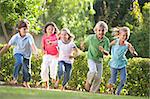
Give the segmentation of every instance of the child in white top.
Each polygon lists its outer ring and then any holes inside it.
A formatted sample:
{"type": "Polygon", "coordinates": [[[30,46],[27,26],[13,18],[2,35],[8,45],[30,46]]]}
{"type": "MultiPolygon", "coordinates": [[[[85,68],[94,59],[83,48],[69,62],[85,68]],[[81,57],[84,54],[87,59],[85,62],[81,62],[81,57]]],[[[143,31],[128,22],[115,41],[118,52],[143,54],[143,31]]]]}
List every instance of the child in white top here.
{"type": "Polygon", "coordinates": [[[58,79],[55,84],[55,88],[57,88],[62,75],[64,74],[64,79],[62,85],[61,90],[64,90],[65,88],[65,86],[68,82],[70,78],[72,69],[72,65],[74,60],[74,58],[77,54],[78,51],[76,46],[73,41],[74,37],[70,32],[70,30],[66,28],[63,28],[61,31],[60,36],[60,40],[58,40],[58,44],[59,56],[58,61],[59,59],[58,66],[59,64],[58,69],[58,79]]]}

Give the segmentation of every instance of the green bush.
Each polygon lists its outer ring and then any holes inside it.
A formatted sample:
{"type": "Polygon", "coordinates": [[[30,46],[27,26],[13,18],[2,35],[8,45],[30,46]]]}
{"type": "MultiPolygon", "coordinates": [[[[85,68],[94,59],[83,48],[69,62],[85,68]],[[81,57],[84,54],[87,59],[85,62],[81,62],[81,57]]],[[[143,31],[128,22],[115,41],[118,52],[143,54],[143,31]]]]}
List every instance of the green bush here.
{"type": "MultiPolygon", "coordinates": [[[[149,61],[150,63],[150,59],[148,58],[130,58],[129,60],[128,58],[127,75],[127,81],[125,86],[121,94],[126,95],[145,96],[149,96],[150,80],[149,81],[150,74],[149,70],[150,66],[149,61]]],[[[68,88],[75,90],[85,91],[84,88],[84,84],[86,79],[87,71],[88,73],[87,60],[86,53],[82,53],[81,55],[76,58],[74,63],[73,66],[72,75],[68,85],[68,88]]],[[[9,81],[12,79],[13,70],[15,61],[12,55],[12,48],[10,48],[8,52],[1,57],[1,65],[2,67],[0,71],[1,78],[3,78],[3,80],[8,82],[9,81]]],[[[32,61],[32,78],[31,82],[32,86],[34,86],[36,82],[40,81],[41,77],[40,76],[40,70],[42,59],[42,55],[40,55],[39,60],[36,60],[33,56],[32,61]]],[[[103,73],[102,82],[100,87],[100,91],[101,93],[105,93],[107,92],[107,88],[105,87],[109,80],[110,76],[110,68],[108,64],[110,57],[108,57],[104,59],[103,66],[103,73]]],[[[21,82],[22,78],[22,76],[20,75],[18,80],[21,82]]],[[[119,79],[118,78],[117,84],[119,83],[119,79]]]]}

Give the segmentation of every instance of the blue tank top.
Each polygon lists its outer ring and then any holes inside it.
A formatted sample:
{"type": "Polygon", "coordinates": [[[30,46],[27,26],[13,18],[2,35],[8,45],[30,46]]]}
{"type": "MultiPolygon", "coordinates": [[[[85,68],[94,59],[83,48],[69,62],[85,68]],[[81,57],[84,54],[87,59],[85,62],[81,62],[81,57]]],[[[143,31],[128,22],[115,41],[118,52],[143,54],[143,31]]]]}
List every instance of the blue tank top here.
{"type": "Polygon", "coordinates": [[[112,46],[111,51],[111,57],[112,57],[109,63],[110,67],[118,69],[120,69],[124,67],[126,67],[127,63],[127,59],[125,55],[128,50],[128,43],[126,42],[125,41],[125,45],[119,45],[119,39],[116,39],[116,41],[115,45],[112,46]]]}

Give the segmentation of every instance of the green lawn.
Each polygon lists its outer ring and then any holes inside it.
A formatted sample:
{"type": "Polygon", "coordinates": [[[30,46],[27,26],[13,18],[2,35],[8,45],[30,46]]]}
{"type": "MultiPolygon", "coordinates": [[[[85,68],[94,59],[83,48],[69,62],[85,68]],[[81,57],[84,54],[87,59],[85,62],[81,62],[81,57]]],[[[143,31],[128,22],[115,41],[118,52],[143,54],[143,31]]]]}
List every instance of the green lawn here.
{"type": "Polygon", "coordinates": [[[147,97],[142,97],[126,96],[120,96],[108,95],[100,94],[96,94],[85,92],[70,92],[66,91],[52,90],[45,90],[31,89],[19,88],[8,86],[0,86],[0,99],[148,99],[148,97],[146,98],[147,97]]]}

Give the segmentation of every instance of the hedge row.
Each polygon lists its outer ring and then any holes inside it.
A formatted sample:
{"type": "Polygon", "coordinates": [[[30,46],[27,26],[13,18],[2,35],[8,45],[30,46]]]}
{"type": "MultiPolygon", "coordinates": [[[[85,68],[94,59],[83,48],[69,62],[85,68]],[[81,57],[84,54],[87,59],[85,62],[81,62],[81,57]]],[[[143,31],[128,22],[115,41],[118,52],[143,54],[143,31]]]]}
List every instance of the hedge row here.
{"type": "MultiPolygon", "coordinates": [[[[127,75],[127,81],[125,86],[121,94],[127,95],[144,96],[149,96],[150,94],[149,95],[150,89],[149,91],[150,85],[150,79],[149,81],[150,74],[150,70],[149,72],[150,66],[150,59],[148,58],[130,58],[129,60],[128,58],[127,75]]],[[[88,71],[87,62],[87,58],[85,53],[82,53],[81,55],[76,58],[74,63],[73,65],[73,69],[71,79],[69,82],[68,87],[69,88],[73,90],[76,90],[85,91],[84,89],[84,85],[86,78],[86,76],[88,71]]],[[[1,66],[0,75],[0,79],[9,82],[11,79],[12,81],[12,76],[13,72],[14,64],[15,61],[13,56],[12,55],[12,48],[10,49],[1,57],[1,66]]],[[[42,55],[40,55],[39,60],[36,60],[33,56],[32,61],[32,77],[31,84],[34,86],[37,82],[41,80],[40,75],[40,71],[42,59],[42,55]]],[[[100,92],[103,93],[107,93],[107,91],[106,84],[107,84],[110,77],[110,68],[108,64],[110,57],[108,57],[104,59],[103,66],[103,73],[102,82],[100,88],[100,92]]],[[[18,81],[21,82],[22,78],[20,75],[18,81]]],[[[119,79],[118,78],[117,84],[119,83],[119,79]]],[[[23,73],[21,72],[20,72],[21,74],[23,73]]]]}

